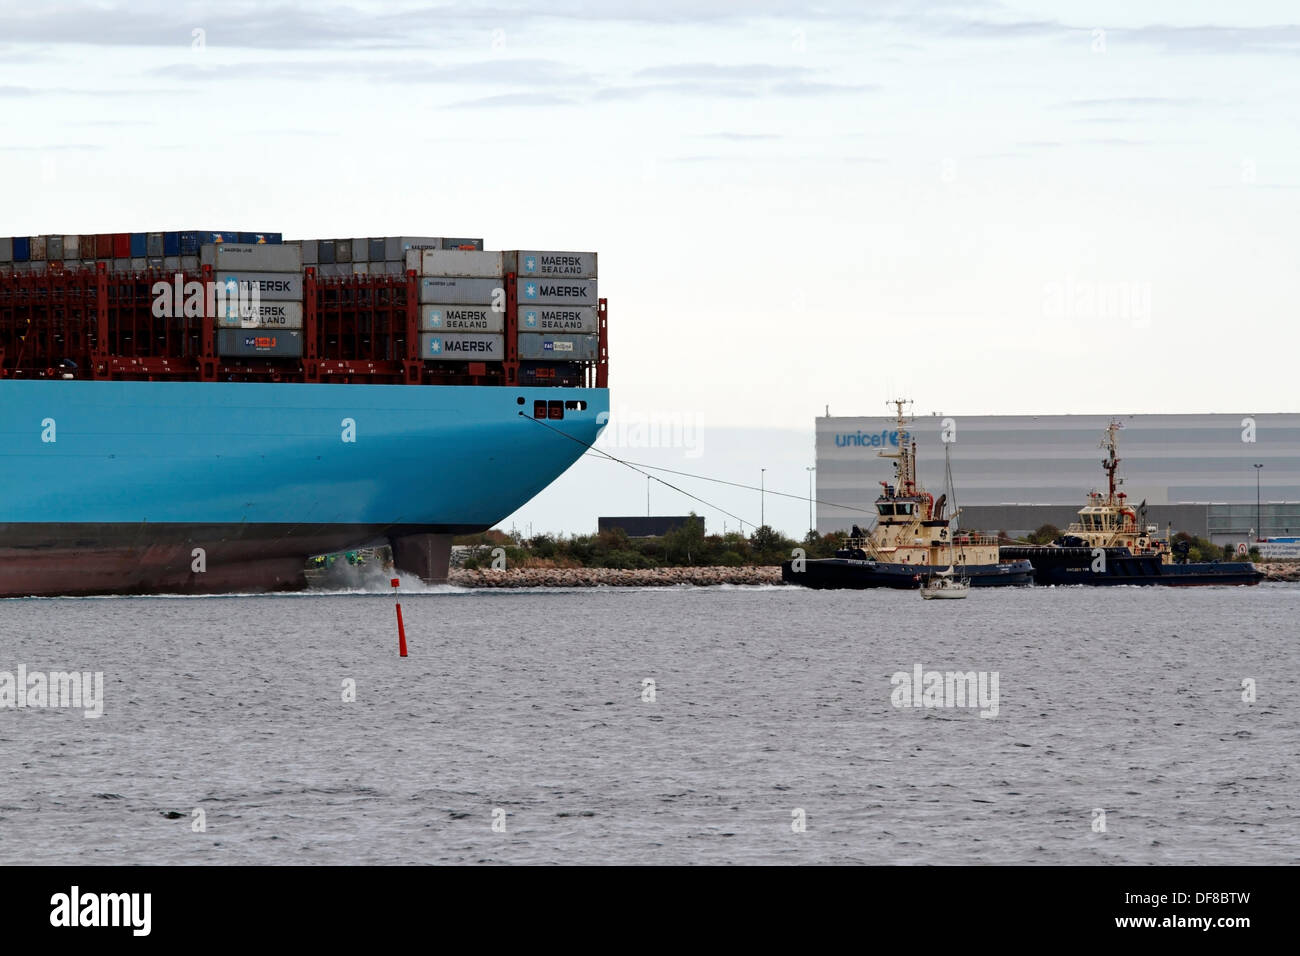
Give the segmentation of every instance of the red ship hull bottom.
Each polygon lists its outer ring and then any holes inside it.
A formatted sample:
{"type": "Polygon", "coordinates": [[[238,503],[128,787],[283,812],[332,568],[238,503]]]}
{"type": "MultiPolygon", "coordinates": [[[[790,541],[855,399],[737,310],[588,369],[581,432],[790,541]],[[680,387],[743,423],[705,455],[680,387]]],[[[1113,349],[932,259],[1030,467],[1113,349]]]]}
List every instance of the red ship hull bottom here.
{"type": "Polygon", "coordinates": [[[301,590],[307,587],[306,562],[311,556],[391,543],[398,569],[432,583],[446,580],[451,536],[485,530],[476,526],[316,525],[188,525],[143,523],[139,524],[0,524],[0,597],[83,596],[113,594],[192,594],[255,593],[301,590]]]}

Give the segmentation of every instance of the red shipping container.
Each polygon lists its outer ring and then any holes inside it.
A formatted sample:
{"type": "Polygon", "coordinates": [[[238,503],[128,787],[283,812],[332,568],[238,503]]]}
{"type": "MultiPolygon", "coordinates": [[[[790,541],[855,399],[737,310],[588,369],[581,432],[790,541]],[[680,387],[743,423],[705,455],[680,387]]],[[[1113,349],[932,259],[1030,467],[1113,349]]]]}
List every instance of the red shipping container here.
{"type": "MultiPolygon", "coordinates": [[[[113,236],[110,234],[100,234],[95,236],[94,257],[100,259],[108,259],[113,258],[113,236]]],[[[129,244],[129,234],[128,236],[128,246],[129,244]]]]}
{"type": "Polygon", "coordinates": [[[130,238],[130,234],[112,234],[112,255],[116,258],[131,258],[130,238]]]}

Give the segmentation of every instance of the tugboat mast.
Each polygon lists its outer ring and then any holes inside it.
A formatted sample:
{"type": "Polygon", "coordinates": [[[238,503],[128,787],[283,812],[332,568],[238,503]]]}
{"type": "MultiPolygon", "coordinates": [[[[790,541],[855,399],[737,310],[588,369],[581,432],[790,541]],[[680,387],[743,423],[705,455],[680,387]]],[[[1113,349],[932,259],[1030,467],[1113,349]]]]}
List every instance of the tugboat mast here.
{"type": "Polygon", "coordinates": [[[1113,503],[1116,495],[1116,471],[1121,460],[1117,456],[1117,430],[1123,427],[1119,421],[1111,421],[1104,434],[1100,447],[1108,450],[1108,457],[1101,463],[1108,476],[1108,502],[1113,503]]]}
{"type": "Polygon", "coordinates": [[[898,452],[882,451],[877,453],[879,457],[896,459],[895,465],[898,494],[906,495],[916,494],[915,457],[915,442],[906,428],[910,421],[904,410],[906,405],[911,404],[911,400],[897,399],[888,403],[896,406],[896,420],[898,427],[898,452]]]}

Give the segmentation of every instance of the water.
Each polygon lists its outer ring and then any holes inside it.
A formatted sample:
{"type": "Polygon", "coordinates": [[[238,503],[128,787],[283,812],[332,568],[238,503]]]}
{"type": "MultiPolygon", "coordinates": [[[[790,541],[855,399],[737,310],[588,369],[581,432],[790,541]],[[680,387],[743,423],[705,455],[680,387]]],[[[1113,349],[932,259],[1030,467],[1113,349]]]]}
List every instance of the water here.
{"type": "Polygon", "coordinates": [[[978,590],[963,602],[926,602],[906,592],[814,592],[783,587],[499,592],[432,589],[402,595],[412,656],[398,659],[392,595],[380,592],[265,597],[0,601],[0,669],[103,671],[105,716],[86,720],[79,709],[0,710],[0,863],[90,863],[1111,863],[1294,864],[1300,861],[1297,586],[1266,585],[1255,588],[978,590]],[[900,709],[891,704],[891,674],[925,669],[999,672],[999,714],[984,719],[973,709],[900,709]],[[1242,678],[1257,681],[1257,701],[1242,701],[1242,678]],[[344,680],[355,681],[356,701],[342,701],[344,680]],[[1094,832],[1094,810],[1105,810],[1106,832],[1094,832]],[[206,831],[193,832],[194,809],[202,809],[206,831]],[[794,833],[795,810],[803,810],[807,830],[794,833]],[[497,808],[504,812],[505,833],[491,828],[497,808]]]}

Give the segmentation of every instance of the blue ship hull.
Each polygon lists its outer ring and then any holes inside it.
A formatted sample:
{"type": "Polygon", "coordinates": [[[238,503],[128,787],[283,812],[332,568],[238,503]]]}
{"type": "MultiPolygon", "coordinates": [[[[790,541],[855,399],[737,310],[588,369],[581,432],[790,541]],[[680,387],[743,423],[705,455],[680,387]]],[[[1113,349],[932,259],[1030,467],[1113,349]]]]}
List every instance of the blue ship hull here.
{"type": "Polygon", "coordinates": [[[567,469],[597,437],[609,415],[607,389],[259,383],[0,381],[0,595],[180,592],[301,588],[307,556],[419,535],[483,531],[520,507],[567,469]],[[569,403],[562,420],[532,421],[534,400],[569,403]]]}
{"type": "Polygon", "coordinates": [[[1003,560],[1027,560],[1033,564],[1035,584],[1048,586],[1061,585],[1106,586],[1126,585],[1171,586],[1256,585],[1265,577],[1251,562],[1234,562],[1164,563],[1155,555],[1135,555],[1126,547],[1105,548],[1106,562],[1094,570],[1096,554],[1092,548],[1045,546],[1007,546],[1000,550],[1003,560]]]}

